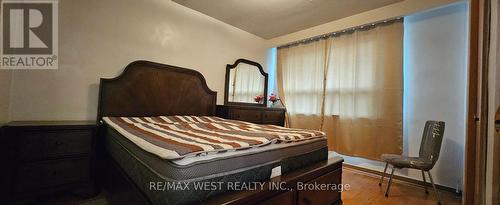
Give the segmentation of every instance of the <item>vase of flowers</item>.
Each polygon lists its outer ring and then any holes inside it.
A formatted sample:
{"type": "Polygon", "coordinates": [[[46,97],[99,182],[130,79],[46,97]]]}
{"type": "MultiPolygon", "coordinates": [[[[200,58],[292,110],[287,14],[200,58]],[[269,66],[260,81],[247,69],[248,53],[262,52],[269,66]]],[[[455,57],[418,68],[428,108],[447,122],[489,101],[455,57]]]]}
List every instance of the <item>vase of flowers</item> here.
{"type": "Polygon", "coordinates": [[[269,100],[271,103],[271,107],[279,107],[278,103],[275,103],[280,100],[275,94],[271,93],[270,97],[269,95],[269,100]]]}
{"type": "Polygon", "coordinates": [[[263,96],[261,95],[257,95],[254,97],[254,101],[259,104],[260,104],[263,99],[263,96]]]}

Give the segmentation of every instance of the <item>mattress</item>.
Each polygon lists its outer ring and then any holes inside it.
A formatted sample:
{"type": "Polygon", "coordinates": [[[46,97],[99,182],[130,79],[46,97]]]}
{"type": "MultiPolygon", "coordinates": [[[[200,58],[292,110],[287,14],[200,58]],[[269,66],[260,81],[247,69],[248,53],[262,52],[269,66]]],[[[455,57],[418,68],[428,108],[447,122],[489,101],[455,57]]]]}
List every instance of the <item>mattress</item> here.
{"type": "Polygon", "coordinates": [[[206,160],[201,160],[183,165],[177,164],[169,160],[162,159],[150,153],[143,150],[131,142],[111,127],[108,127],[105,134],[106,150],[108,154],[128,176],[134,183],[144,194],[152,204],[156,205],[165,204],[196,204],[210,197],[230,190],[225,189],[226,186],[221,186],[223,189],[209,190],[195,190],[195,183],[213,182],[226,184],[233,182],[247,183],[260,182],[269,179],[273,168],[280,166],[282,174],[286,173],[305,166],[327,159],[328,152],[326,146],[326,142],[323,138],[307,142],[303,142],[298,146],[290,146],[287,150],[294,149],[288,153],[269,147],[267,157],[278,152],[282,155],[282,158],[276,157],[269,159],[263,156],[260,152],[248,151],[238,154],[232,154],[229,156],[204,156],[206,160]],[[153,182],[182,183],[189,182],[187,190],[165,190],[161,191],[151,190],[150,185],[153,182]],[[244,157],[259,159],[262,160],[246,160],[244,157]],[[313,148],[312,150],[308,150],[302,146],[313,148]],[[314,147],[323,147],[315,150],[314,147]]]}
{"type": "MultiPolygon", "coordinates": [[[[327,143],[325,138],[320,138],[292,143],[287,143],[273,144],[266,146],[244,150],[221,153],[213,155],[209,155],[185,158],[178,160],[168,160],[160,158],[140,148],[118,132],[113,127],[108,127],[108,135],[114,143],[117,143],[122,146],[135,157],[147,166],[166,179],[173,180],[199,180],[205,178],[209,178],[213,175],[217,175],[221,173],[225,173],[267,163],[273,164],[274,167],[283,165],[282,170],[287,165],[280,163],[285,159],[302,155],[307,161],[308,155],[315,155],[319,152],[325,153],[325,158],[327,154],[327,143]]],[[[281,172],[285,173],[289,170],[284,170],[281,172]]]]}
{"type": "Polygon", "coordinates": [[[325,134],[321,131],[298,129],[294,129],[271,125],[260,125],[247,122],[226,119],[208,116],[159,116],[157,117],[107,117],[103,118],[106,124],[112,127],[119,133],[144,150],[164,159],[174,160],[188,157],[199,156],[222,153],[230,151],[241,150],[264,146],[276,143],[286,143],[303,141],[318,138],[324,138],[325,134]]]}

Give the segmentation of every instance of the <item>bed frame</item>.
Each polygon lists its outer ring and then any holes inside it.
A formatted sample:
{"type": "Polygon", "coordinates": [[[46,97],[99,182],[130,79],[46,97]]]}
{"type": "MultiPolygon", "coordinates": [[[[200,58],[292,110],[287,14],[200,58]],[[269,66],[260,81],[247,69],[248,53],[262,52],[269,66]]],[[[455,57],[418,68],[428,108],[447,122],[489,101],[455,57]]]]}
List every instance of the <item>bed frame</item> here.
{"type": "MultiPolygon", "coordinates": [[[[100,156],[99,166],[102,171],[98,179],[102,188],[106,190],[108,201],[112,204],[152,204],[146,196],[111,157],[107,156],[104,145],[104,136],[105,126],[101,121],[102,116],[148,116],[171,115],[184,115],[213,116],[216,112],[216,97],[217,93],[209,89],[202,74],[195,70],[145,61],[136,61],[129,64],[118,77],[111,79],[101,79],[100,83],[98,111],[99,133],[99,152],[100,156]]],[[[311,183],[341,183],[342,159],[336,158],[308,166],[272,179],[269,181],[278,182],[284,182],[288,184],[289,191],[273,191],[265,189],[252,192],[230,192],[207,199],[206,204],[272,204],[274,200],[278,200],[281,204],[341,204],[340,192],[334,191],[305,191],[297,190],[296,182],[311,183]]]]}

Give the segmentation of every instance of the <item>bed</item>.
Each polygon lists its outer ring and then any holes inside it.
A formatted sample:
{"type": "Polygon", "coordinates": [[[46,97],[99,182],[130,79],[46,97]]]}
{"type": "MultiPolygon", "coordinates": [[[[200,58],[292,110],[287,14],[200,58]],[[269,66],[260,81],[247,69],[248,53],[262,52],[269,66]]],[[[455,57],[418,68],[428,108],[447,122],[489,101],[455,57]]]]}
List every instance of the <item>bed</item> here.
{"type": "MultiPolygon", "coordinates": [[[[128,65],[120,76],[112,79],[101,79],[98,112],[101,153],[100,165],[104,171],[100,178],[112,204],[179,204],[220,203],[237,204],[243,201],[256,204],[268,201],[276,195],[289,192],[285,190],[261,190],[253,196],[248,195],[249,191],[235,191],[226,185],[236,182],[247,184],[283,179],[295,181],[286,186],[293,190],[297,181],[307,182],[328,174],[332,176],[330,181],[340,182],[342,159],[327,160],[326,138],[321,132],[313,131],[289,130],[280,126],[260,125],[246,122],[223,119],[215,116],[216,93],[209,89],[203,76],[194,70],[145,61],[137,61],[128,65]],[[215,188],[196,188],[201,184],[215,184],[219,185],[215,188]],[[282,175],[270,180],[271,173],[275,173],[277,168],[282,175]],[[238,193],[247,193],[238,203],[238,193]],[[295,177],[287,178],[287,174],[295,177]]],[[[328,203],[341,203],[340,194],[334,194],[329,197],[328,203]]],[[[302,202],[314,202],[310,195],[302,196],[302,202]]]]}

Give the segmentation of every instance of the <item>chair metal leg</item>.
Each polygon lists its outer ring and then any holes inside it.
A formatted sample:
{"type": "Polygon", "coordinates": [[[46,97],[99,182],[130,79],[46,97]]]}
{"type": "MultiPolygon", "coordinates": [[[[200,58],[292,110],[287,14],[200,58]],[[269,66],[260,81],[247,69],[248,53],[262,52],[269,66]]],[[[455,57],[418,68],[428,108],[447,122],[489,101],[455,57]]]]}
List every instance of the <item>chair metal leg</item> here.
{"type": "Polygon", "coordinates": [[[427,188],[427,184],[425,174],[423,170],[421,170],[421,172],[424,184],[425,193],[428,195],[429,193],[427,188]]]}
{"type": "Polygon", "coordinates": [[[437,198],[438,205],[441,205],[441,202],[439,194],[437,189],[436,188],[435,183],[434,185],[433,179],[431,175],[430,171],[427,171],[430,180],[436,195],[436,200],[437,198]]]}
{"type": "Polygon", "coordinates": [[[380,186],[381,186],[387,170],[388,166],[389,163],[387,161],[386,164],[380,180],[379,185],[380,186]]]}
{"type": "Polygon", "coordinates": [[[388,197],[388,195],[392,181],[393,175],[394,175],[395,167],[392,167],[392,169],[391,174],[389,179],[387,188],[385,193],[385,197],[388,197]]]}

